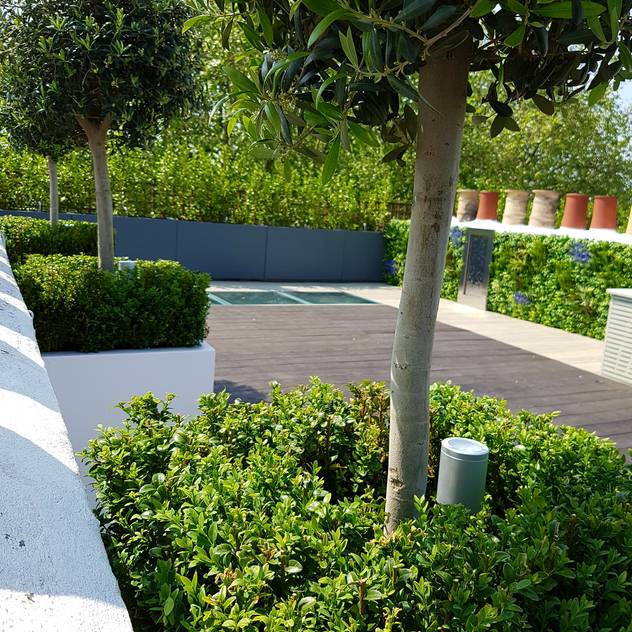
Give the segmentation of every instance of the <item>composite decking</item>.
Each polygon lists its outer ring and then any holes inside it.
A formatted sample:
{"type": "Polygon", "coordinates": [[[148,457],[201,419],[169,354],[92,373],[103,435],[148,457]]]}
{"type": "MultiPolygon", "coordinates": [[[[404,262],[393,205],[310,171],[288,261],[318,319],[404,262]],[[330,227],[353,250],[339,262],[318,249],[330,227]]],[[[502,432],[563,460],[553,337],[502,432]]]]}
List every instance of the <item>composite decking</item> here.
{"type": "MultiPolygon", "coordinates": [[[[269,380],[278,380],[286,389],[305,382],[312,376],[343,386],[347,383],[367,379],[388,381],[391,348],[397,311],[388,305],[293,305],[288,306],[213,306],[209,316],[209,340],[217,352],[216,389],[225,388],[234,396],[249,401],[259,401],[267,396],[269,380]]],[[[600,435],[612,438],[623,451],[632,448],[632,388],[580,369],[470,331],[438,322],[435,337],[432,378],[436,381],[451,381],[479,394],[489,394],[505,399],[512,410],[525,408],[539,412],[560,411],[559,421],[571,425],[580,425],[600,435]]]]}

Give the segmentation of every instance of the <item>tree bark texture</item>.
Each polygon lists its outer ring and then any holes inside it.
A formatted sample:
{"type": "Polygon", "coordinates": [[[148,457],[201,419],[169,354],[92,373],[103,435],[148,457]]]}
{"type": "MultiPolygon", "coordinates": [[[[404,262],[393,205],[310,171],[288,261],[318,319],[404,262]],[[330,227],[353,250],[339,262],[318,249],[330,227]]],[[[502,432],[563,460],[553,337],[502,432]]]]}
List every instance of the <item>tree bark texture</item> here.
{"type": "Polygon", "coordinates": [[[54,226],[54,225],[58,224],[59,218],[59,205],[58,186],[57,163],[55,158],[51,156],[47,156],[49,179],[49,214],[50,224],[54,226]]]}
{"type": "Polygon", "coordinates": [[[392,532],[400,522],[415,515],[414,498],[425,495],[427,480],[429,438],[429,394],[431,359],[435,326],[442,284],[448,239],[458,173],[467,94],[467,78],[471,43],[467,42],[457,48],[431,56],[420,70],[419,89],[421,94],[436,110],[420,102],[414,184],[414,194],[405,269],[391,364],[391,405],[386,513],[386,532],[392,532]]]}
{"type": "Polygon", "coordinates": [[[107,135],[110,121],[104,121],[100,123],[95,123],[81,118],[79,122],[87,136],[92,158],[95,187],[98,237],[98,251],[99,267],[105,270],[114,270],[114,241],[113,218],[113,206],[107,157],[107,135]]]}

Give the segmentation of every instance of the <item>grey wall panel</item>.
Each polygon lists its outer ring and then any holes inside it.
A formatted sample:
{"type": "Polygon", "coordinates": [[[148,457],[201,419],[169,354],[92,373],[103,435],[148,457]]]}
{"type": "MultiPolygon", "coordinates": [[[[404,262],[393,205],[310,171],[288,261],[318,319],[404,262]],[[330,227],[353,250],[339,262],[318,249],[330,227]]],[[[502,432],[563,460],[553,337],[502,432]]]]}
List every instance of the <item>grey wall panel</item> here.
{"type": "Polygon", "coordinates": [[[214,279],[249,280],[260,280],[264,278],[267,227],[257,226],[179,221],[177,254],[179,262],[190,268],[210,273],[214,279]]]}
{"type": "Polygon", "coordinates": [[[265,280],[328,281],[336,282],[342,280],[342,269],[344,238],[344,231],[295,228],[269,227],[265,280]]]}
{"type": "MultiPolygon", "coordinates": [[[[212,223],[115,216],[116,255],[145,259],[169,259],[179,261],[189,268],[209,272],[216,280],[252,280],[346,282],[376,282],[381,280],[384,254],[383,235],[374,232],[274,227],[212,223]]],[[[96,221],[95,216],[86,214],[61,214],[60,218],[78,221],[96,221]]],[[[1,215],[12,214],[46,218],[46,212],[18,212],[0,211],[1,215]]]]}
{"type": "Polygon", "coordinates": [[[345,235],[342,271],[342,280],[346,282],[382,282],[384,251],[384,239],[381,233],[374,232],[344,231],[345,235]]]}
{"type": "Polygon", "coordinates": [[[177,245],[178,221],[173,220],[115,216],[114,223],[116,238],[116,255],[139,259],[147,259],[151,260],[162,259],[177,260],[177,245]]]}

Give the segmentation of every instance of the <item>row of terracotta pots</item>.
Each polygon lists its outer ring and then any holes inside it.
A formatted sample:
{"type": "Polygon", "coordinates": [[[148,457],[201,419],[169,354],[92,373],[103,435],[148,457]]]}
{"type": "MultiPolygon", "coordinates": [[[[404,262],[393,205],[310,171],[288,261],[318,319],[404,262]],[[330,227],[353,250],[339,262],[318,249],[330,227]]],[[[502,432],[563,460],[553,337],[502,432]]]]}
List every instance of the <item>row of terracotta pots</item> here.
{"type": "MultiPolygon", "coordinates": [[[[483,220],[497,220],[499,193],[492,191],[479,191],[468,189],[463,189],[458,191],[457,217],[460,221],[483,220]]],[[[534,200],[528,223],[529,226],[555,228],[555,219],[560,196],[558,192],[546,190],[534,190],[534,200]]],[[[592,218],[590,228],[617,230],[617,197],[597,194],[594,198],[592,218]]],[[[564,212],[561,227],[579,229],[586,229],[589,195],[568,193],[565,200],[564,212]]],[[[522,190],[507,190],[502,224],[525,224],[530,192],[522,190]]],[[[632,234],[632,214],[627,233],[632,234]]]]}

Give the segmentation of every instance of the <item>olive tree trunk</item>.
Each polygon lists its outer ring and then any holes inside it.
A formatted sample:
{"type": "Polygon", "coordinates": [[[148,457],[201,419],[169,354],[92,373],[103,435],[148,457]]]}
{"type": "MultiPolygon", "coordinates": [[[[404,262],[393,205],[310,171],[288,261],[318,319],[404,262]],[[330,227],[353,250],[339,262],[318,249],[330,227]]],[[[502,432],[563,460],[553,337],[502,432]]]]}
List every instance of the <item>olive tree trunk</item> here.
{"type": "Polygon", "coordinates": [[[98,253],[99,267],[105,270],[114,270],[114,242],[113,219],[113,207],[107,156],[107,135],[109,127],[109,119],[98,124],[83,118],[78,121],[86,134],[92,158],[95,187],[98,239],[98,253]]]}
{"type": "Polygon", "coordinates": [[[54,226],[59,222],[59,207],[58,186],[57,163],[55,158],[51,156],[47,156],[49,179],[49,216],[50,224],[54,226]]]}
{"type": "Polygon", "coordinates": [[[413,517],[415,513],[414,498],[426,494],[429,436],[429,395],[431,356],[457,179],[465,114],[470,43],[466,42],[458,48],[430,57],[420,72],[419,91],[437,111],[421,103],[418,124],[414,185],[414,195],[403,285],[394,342],[391,369],[391,405],[386,513],[386,531],[390,532],[403,520],[413,517]]]}

